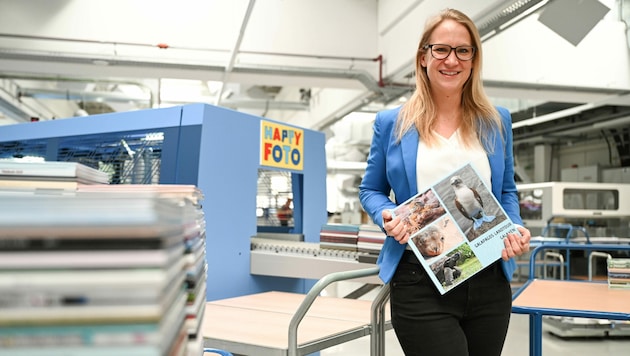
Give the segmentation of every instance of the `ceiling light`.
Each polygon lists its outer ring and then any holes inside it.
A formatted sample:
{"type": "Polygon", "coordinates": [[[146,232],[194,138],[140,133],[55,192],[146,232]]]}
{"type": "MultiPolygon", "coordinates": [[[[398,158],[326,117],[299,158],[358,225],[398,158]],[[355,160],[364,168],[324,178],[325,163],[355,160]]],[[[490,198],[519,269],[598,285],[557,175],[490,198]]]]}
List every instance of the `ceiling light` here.
{"type": "Polygon", "coordinates": [[[581,105],[567,109],[554,112],[549,114],[543,115],[529,119],[520,121],[513,124],[512,127],[514,129],[525,126],[530,126],[535,125],[554,120],[578,114],[586,110],[594,108],[596,104],[590,103],[581,105]]]}
{"type": "Polygon", "coordinates": [[[164,139],[164,133],[162,132],[156,132],[154,133],[147,133],[146,136],[141,140],[148,141],[163,141],[164,139]]]}

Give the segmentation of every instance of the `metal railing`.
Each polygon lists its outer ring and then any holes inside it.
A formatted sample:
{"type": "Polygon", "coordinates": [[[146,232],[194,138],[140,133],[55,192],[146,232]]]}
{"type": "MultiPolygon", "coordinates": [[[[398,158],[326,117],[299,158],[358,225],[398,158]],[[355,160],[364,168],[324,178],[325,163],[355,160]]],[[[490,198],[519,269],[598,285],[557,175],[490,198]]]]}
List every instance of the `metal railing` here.
{"type": "MultiPolygon", "coordinates": [[[[320,279],[309,291],[293,316],[289,324],[288,337],[288,356],[299,356],[299,349],[297,339],[299,325],[312,305],[323,289],[332,283],[347,280],[377,275],[379,272],[379,267],[365,269],[337,272],[329,274],[320,279]]],[[[372,303],[371,310],[370,334],[371,338],[371,356],[384,356],[384,335],[386,327],[385,312],[385,305],[389,298],[389,285],[384,285],[372,303]]]]}

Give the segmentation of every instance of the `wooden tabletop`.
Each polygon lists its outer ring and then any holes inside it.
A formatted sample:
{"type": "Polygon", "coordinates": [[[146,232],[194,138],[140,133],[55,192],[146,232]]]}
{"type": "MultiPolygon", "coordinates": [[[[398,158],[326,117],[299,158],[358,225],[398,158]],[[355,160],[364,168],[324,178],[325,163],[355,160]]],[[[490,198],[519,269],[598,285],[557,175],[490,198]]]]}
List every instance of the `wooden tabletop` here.
{"type": "MultiPolygon", "coordinates": [[[[267,292],[207,302],[202,327],[202,334],[205,339],[218,340],[246,345],[284,350],[288,349],[288,333],[290,321],[304,298],[303,294],[280,292],[267,292]]],[[[352,330],[366,330],[370,323],[371,309],[371,301],[326,297],[317,297],[313,304],[300,324],[298,330],[298,345],[325,339],[335,335],[341,335],[352,330]]]]}
{"type": "MultiPolygon", "coordinates": [[[[267,292],[237,297],[208,302],[210,304],[276,312],[294,314],[305,297],[303,294],[271,291],[273,292],[267,292]]],[[[369,323],[370,319],[371,301],[321,296],[316,298],[309,310],[306,316],[311,316],[369,323]]]]}
{"type": "Polygon", "coordinates": [[[513,306],[543,309],[574,310],[591,311],[610,313],[625,313],[630,314],[630,290],[610,289],[606,283],[599,283],[574,281],[540,280],[531,280],[531,282],[517,297],[513,302],[513,306]]]}

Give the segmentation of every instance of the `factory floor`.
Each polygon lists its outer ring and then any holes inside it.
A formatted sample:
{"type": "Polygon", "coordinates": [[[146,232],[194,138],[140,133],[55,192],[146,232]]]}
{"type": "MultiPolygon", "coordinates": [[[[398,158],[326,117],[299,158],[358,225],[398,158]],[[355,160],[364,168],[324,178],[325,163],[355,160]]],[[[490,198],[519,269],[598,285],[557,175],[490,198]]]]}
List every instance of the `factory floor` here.
{"type": "MultiPolygon", "coordinates": [[[[545,331],[543,337],[542,350],[544,356],[563,356],[596,355],[601,356],[626,355],[630,354],[630,337],[616,338],[560,338],[545,331]]],[[[529,356],[529,320],[527,315],[512,314],[511,320],[503,353],[506,356],[529,356]]],[[[370,354],[370,340],[367,336],[362,338],[331,347],[320,352],[320,356],[365,356],[370,354]]],[[[346,295],[359,285],[352,282],[339,282],[324,289],[324,294],[332,296],[342,297],[346,295]]],[[[385,347],[387,356],[400,356],[404,355],[392,330],[387,330],[386,335],[385,347]]],[[[359,299],[372,300],[376,293],[372,291],[359,299]]]]}

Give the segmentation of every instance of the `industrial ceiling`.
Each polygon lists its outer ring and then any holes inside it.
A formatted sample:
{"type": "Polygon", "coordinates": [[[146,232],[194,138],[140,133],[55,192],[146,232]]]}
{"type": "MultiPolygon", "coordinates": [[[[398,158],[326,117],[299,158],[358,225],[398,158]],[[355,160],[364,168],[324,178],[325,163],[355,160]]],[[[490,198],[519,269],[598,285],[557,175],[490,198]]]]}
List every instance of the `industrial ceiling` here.
{"type": "MultiPolygon", "coordinates": [[[[495,42],[525,20],[535,18],[575,47],[604,17],[613,14],[619,22],[628,22],[629,4],[627,0],[583,1],[585,8],[571,10],[596,16],[588,21],[567,21],[587,25],[567,31],[572,35],[581,33],[581,38],[568,37],[562,33],[566,20],[555,26],[568,0],[497,1],[487,0],[473,2],[426,0],[375,1],[367,0],[289,2],[285,1],[226,0],[209,2],[183,1],[174,6],[165,1],[112,1],[108,2],[61,0],[0,0],[0,125],[201,102],[222,106],[318,130],[328,130],[338,122],[357,113],[373,113],[388,106],[400,104],[413,89],[413,66],[415,52],[411,50],[396,62],[380,49],[392,47],[391,41],[354,51],[355,44],[362,35],[376,38],[396,31],[396,24],[408,21],[407,14],[421,12],[416,33],[407,36],[417,40],[426,16],[424,10],[462,6],[478,24],[485,45],[495,42]],[[202,21],[221,23],[221,27],[200,27],[212,32],[177,38],[168,36],[189,23],[193,31],[201,13],[211,14],[202,21]],[[293,27],[290,31],[274,32],[291,21],[310,21],[308,13],[329,15],[307,23],[311,28],[293,27]],[[103,5],[117,10],[120,18],[98,19],[103,5]],[[292,53],[271,50],[284,41],[291,42],[292,53]],[[152,33],[159,33],[169,41],[144,42],[152,33]],[[135,24],[124,12],[147,14],[135,24]],[[89,22],[109,24],[107,29],[93,29],[89,22]],[[116,31],[117,35],[95,38],[107,30],[116,31]],[[187,19],[181,20],[182,8],[187,12],[187,19]],[[388,14],[390,26],[383,25],[388,14]],[[312,23],[322,24],[312,29],[312,23]]],[[[540,143],[604,135],[629,151],[630,85],[590,87],[576,85],[505,81],[488,77],[485,84],[488,92],[498,103],[509,107],[513,114],[515,143],[540,143]]],[[[405,46],[412,49],[417,44],[413,41],[405,46]]]]}

